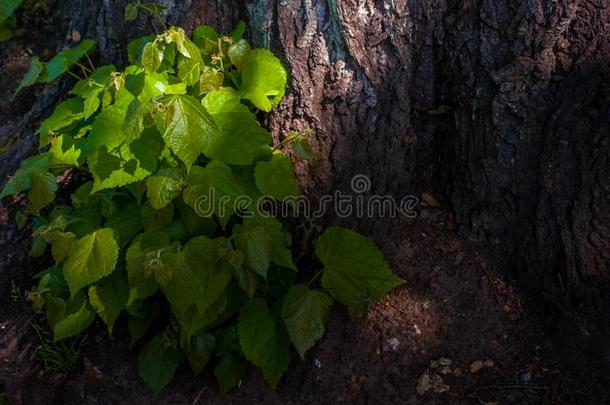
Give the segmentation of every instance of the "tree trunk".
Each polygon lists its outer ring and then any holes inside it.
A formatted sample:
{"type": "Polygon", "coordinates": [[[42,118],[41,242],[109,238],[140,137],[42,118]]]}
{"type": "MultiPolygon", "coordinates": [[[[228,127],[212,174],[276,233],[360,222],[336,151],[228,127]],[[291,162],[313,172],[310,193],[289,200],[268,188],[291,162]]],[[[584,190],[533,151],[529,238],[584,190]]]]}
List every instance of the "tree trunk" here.
{"type": "MultiPolygon", "coordinates": [[[[603,0],[293,0],[166,0],[166,20],[189,31],[203,22],[227,32],[241,17],[248,22],[248,37],[257,46],[270,48],[283,59],[291,75],[289,92],[277,111],[268,118],[268,125],[280,139],[289,130],[313,129],[316,159],[311,165],[298,163],[297,170],[307,194],[315,197],[332,190],[349,192],[352,176],[366,174],[372,181],[371,193],[399,197],[431,190],[444,196],[463,232],[483,247],[483,251],[532,290],[535,305],[556,310],[550,313],[566,320],[564,334],[572,332],[600,365],[610,365],[610,351],[600,343],[607,341],[610,316],[610,174],[608,134],[610,130],[610,4],[603,0]]],[[[56,3],[63,31],[97,39],[100,62],[125,63],[125,44],[132,37],[149,33],[154,22],[142,16],[135,25],[122,23],[125,1],[74,0],[56,3]]],[[[376,219],[351,219],[351,224],[374,236],[383,244],[385,222],[376,219]]],[[[31,126],[27,137],[15,146],[16,156],[2,163],[3,176],[14,170],[16,159],[32,150],[31,126]]],[[[25,123],[44,114],[62,92],[54,91],[40,100],[25,123]]]]}

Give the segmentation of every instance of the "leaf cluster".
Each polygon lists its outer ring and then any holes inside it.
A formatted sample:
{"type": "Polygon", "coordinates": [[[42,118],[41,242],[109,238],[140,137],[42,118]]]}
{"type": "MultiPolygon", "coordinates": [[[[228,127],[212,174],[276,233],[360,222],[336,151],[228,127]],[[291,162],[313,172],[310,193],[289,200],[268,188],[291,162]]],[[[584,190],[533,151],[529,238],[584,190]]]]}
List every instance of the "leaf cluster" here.
{"type": "MultiPolygon", "coordinates": [[[[262,196],[277,200],[300,193],[291,162],[284,150],[288,143],[272,149],[270,132],[258,123],[257,113],[271,111],[283,98],[288,74],[278,59],[266,49],[254,49],[242,37],[243,25],[225,37],[206,25],[196,28],[191,39],[181,28],[171,27],[159,35],[135,39],[128,47],[130,65],[121,71],[109,65],[96,68],[74,85],[68,98],[59,104],[38,130],[41,152],[25,160],[1,192],[2,197],[27,192],[28,211],[34,218],[32,256],[39,256],[49,250],[55,264],[38,275],[40,281],[29,297],[44,311],[56,342],[82,333],[98,317],[105,323],[110,334],[118,321],[127,323],[133,344],[141,345],[138,368],[140,375],[156,394],[169,383],[180,363],[188,363],[195,375],[211,363],[223,393],[239,383],[249,362],[260,368],[267,382],[274,388],[289,365],[291,345],[302,358],[324,332],[330,308],[335,301],[347,306],[352,314],[360,317],[371,303],[403,282],[389,270],[380,252],[371,240],[345,228],[331,227],[318,238],[315,249],[321,270],[306,284],[300,282],[287,231],[277,219],[251,207],[221,209],[220,200],[234,202],[244,195],[256,200],[262,196]],[[58,177],[67,170],[79,170],[90,178],[71,195],[70,204],[57,203],[58,177]]],[[[73,66],[94,47],[88,39],[74,49],[62,52],[46,64],[35,61],[22,86],[53,79],[73,66]]],[[[296,155],[308,159],[313,155],[305,137],[294,133],[288,137],[296,155]]]]}

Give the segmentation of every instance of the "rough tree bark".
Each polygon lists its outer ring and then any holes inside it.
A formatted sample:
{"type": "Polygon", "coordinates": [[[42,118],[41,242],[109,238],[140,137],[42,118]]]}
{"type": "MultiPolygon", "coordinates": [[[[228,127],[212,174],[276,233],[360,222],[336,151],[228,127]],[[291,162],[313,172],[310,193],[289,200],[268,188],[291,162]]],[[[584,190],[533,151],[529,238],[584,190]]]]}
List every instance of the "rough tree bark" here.
{"type": "MultiPolygon", "coordinates": [[[[610,308],[610,174],[608,134],[610,130],[610,3],[604,0],[191,0],[165,0],[167,21],[189,30],[203,22],[228,31],[241,17],[249,22],[249,37],[256,46],[269,47],[282,57],[291,74],[290,89],[285,100],[267,123],[280,138],[287,130],[313,128],[316,159],[312,166],[297,166],[307,194],[315,195],[332,190],[349,191],[352,175],[367,174],[372,180],[371,193],[391,194],[397,197],[432,189],[445,197],[464,233],[482,245],[484,251],[541,297],[536,301],[557,310],[569,331],[577,334],[577,341],[592,344],[589,359],[610,365],[610,351],[600,343],[607,339],[610,308]]],[[[75,31],[98,40],[101,61],[123,64],[125,45],[131,37],[150,32],[151,20],[142,18],[128,27],[121,22],[125,1],[74,0],[56,3],[64,33],[75,31]]],[[[383,221],[365,221],[354,224],[384,242],[383,221]]],[[[59,90],[41,99],[33,109],[39,116],[48,110],[49,98],[58,97],[59,90]]],[[[15,148],[25,154],[32,146],[30,135],[15,148]]],[[[14,168],[15,159],[2,165],[4,176],[14,168]]]]}

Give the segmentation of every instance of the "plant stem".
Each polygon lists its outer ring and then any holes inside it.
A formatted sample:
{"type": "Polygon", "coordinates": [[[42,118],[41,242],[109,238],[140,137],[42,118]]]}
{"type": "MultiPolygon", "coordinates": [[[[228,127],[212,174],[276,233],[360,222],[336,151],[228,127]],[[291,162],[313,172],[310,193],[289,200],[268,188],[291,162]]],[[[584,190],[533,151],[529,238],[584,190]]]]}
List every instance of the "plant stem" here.
{"type": "Polygon", "coordinates": [[[319,278],[322,273],[324,269],[321,269],[314,274],[314,275],[309,281],[306,285],[309,286],[315,281],[319,278]]]}

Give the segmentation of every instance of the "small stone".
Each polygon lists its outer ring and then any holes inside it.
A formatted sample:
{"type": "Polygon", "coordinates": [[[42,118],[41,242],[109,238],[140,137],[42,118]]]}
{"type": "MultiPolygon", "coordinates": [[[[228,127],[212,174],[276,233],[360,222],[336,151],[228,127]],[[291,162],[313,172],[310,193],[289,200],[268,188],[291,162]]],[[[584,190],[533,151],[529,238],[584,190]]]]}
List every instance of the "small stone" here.
{"type": "Polygon", "coordinates": [[[387,340],[387,345],[390,350],[395,352],[398,351],[400,345],[400,341],[396,338],[391,338],[387,340]]]}
{"type": "Polygon", "coordinates": [[[472,373],[476,373],[481,370],[484,366],[482,361],[480,360],[478,360],[471,363],[470,368],[470,372],[472,373]]]}

